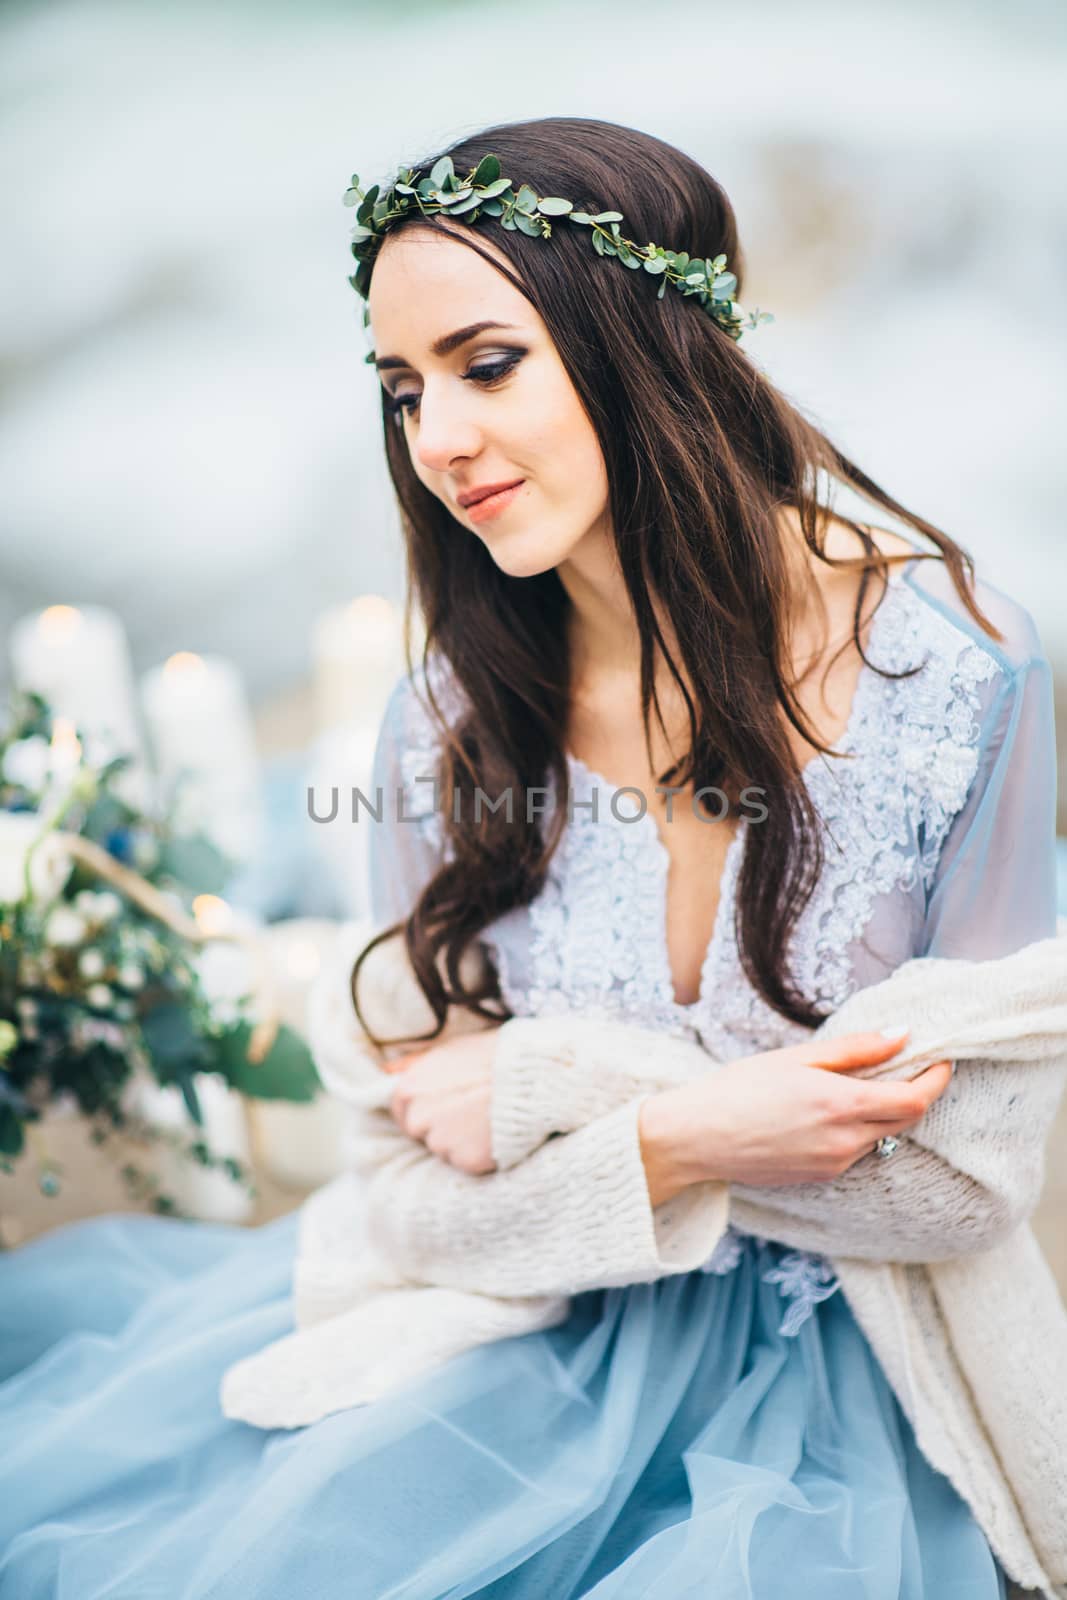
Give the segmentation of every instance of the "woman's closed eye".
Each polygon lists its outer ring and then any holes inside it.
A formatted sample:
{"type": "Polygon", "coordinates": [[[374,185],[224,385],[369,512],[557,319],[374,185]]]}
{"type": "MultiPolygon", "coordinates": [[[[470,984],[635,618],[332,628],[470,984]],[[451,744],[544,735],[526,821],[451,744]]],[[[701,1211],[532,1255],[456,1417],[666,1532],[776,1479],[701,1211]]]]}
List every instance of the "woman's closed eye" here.
{"type": "MultiPolygon", "coordinates": [[[[463,381],[476,383],[486,387],[491,387],[506,377],[517,365],[525,352],[516,352],[491,362],[483,362],[471,368],[462,375],[463,381]]],[[[389,415],[412,413],[418,409],[420,397],[418,393],[404,393],[393,395],[383,389],[384,404],[389,415]]]]}

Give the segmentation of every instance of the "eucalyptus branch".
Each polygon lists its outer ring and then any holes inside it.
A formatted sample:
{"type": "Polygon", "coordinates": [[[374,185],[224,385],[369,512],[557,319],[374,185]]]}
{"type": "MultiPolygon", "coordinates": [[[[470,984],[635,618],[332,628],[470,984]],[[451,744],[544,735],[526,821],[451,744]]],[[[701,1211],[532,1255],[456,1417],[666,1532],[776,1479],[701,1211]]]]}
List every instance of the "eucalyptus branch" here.
{"type": "Polygon", "coordinates": [[[256,968],[258,994],[264,1013],[252,1029],[246,1056],[255,1065],[265,1059],[277,1037],[281,1023],[273,978],[262,942],[240,929],[207,930],[170,901],[165,894],[132,869],[118,861],[98,844],[80,835],[56,830],[56,837],[71,858],[108,883],[145,912],[191,943],[202,945],[212,941],[231,942],[245,949],[256,968]]]}
{"type": "MultiPolygon", "coordinates": [[[[498,218],[502,227],[535,237],[550,238],[554,218],[590,228],[593,247],[599,256],[618,258],[627,268],[645,271],[661,279],[657,298],[662,299],[668,282],[686,296],[695,297],[702,308],[735,341],[745,329],[775,320],[771,314],[757,310],[747,315],[733,297],[738,282],[721,253],[712,258],[690,257],[687,253],[668,250],[651,242],[644,247],[621,234],[622,213],[610,210],[594,213],[575,207],[571,201],[557,196],[541,197],[525,182],[516,191],[511,179],[501,176],[499,159],[490,152],[463,178],[457,178],[451,156],[443,156],[426,176],[419,178],[417,169],[404,169],[383,196],[379,184],[364,192],[355,173],[343,198],[346,205],[358,207],[350,251],[360,264],[348,282],[366,300],[374,261],[390,225],[412,215],[460,217],[472,222],[483,216],[498,218]]],[[[369,308],[364,308],[364,327],[369,324],[369,308]]],[[[376,358],[373,351],[365,358],[369,364],[376,358]]]]}

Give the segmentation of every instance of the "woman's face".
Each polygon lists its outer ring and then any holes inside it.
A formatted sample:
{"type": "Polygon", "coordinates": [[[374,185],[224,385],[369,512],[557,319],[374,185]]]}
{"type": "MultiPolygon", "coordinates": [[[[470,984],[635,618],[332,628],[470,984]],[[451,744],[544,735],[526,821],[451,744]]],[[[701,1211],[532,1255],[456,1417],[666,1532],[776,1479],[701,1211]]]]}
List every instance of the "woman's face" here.
{"type": "MultiPolygon", "coordinates": [[[[389,396],[402,407],[402,426],[414,472],[463,529],[483,542],[500,569],[516,577],[535,576],[603,545],[610,531],[607,477],[600,444],[540,315],[512,284],[471,248],[425,229],[410,227],[386,238],[374,266],[369,295],[371,327],[381,381],[389,396]],[[489,485],[511,484],[520,479],[522,487],[490,516],[459,504],[460,494],[489,485]],[[440,343],[456,332],[489,321],[507,326],[482,329],[451,349],[440,343]]],[[[479,236],[479,245],[507,260],[490,242],[479,236]]]]}

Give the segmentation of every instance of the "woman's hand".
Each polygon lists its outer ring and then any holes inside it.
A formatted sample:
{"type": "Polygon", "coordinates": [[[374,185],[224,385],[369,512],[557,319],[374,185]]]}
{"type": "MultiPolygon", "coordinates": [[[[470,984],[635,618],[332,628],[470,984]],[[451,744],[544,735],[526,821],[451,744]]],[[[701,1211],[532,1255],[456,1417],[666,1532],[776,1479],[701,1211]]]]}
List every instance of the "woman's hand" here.
{"type": "Polygon", "coordinates": [[[879,1033],[853,1033],[828,1042],[813,1042],[739,1059],[692,1083],[648,1096],[641,1109],[638,1126],[653,1207],[695,1181],[719,1180],[757,1186],[782,1186],[837,1177],[874,1149],[879,1139],[915,1125],[952,1080],[951,1062],[937,1062],[909,1081],[849,1079],[848,1070],[883,1062],[900,1051],[907,1029],[890,1040],[879,1033]]]}
{"type": "Polygon", "coordinates": [[[385,1070],[398,1076],[398,1084],[390,1102],[389,1110],[404,1131],[458,1169],[477,1175],[495,1170],[491,1149],[491,1120],[492,1066],[497,1031],[495,1027],[457,1037],[386,1063],[385,1070]]]}

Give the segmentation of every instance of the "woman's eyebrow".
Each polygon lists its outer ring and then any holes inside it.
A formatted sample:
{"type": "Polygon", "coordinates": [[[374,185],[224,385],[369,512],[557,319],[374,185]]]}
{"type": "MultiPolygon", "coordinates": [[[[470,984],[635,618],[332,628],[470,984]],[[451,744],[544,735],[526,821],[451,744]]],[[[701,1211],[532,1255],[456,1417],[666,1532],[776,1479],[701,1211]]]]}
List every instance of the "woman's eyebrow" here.
{"type": "MultiPolygon", "coordinates": [[[[444,357],[483,331],[491,329],[513,329],[516,325],[489,320],[484,320],[456,330],[435,340],[431,346],[431,353],[437,357],[444,357]]],[[[392,368],[405,367],[409,365],[401,356],[385,356],[375,359],[375,366],[378,371],[392,368]]]]}

